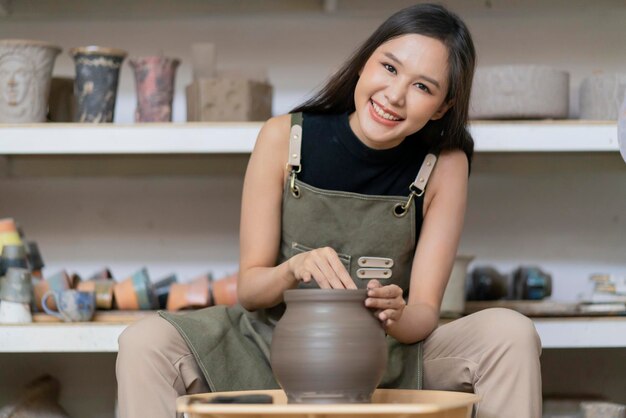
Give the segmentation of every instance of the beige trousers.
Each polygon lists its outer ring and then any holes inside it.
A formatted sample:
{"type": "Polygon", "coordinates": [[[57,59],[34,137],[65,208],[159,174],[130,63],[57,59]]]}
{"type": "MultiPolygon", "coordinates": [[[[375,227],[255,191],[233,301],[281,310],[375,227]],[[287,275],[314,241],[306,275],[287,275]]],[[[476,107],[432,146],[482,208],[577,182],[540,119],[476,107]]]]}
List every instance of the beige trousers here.
{"type": "MultiPolygon", "coordinates": [[[[540,363],[541,343],[531,320],[511,310],[496,308],[482,311],[440,326],[426,340],[424,346],[424,388],[429,389],[474,392],[482,397],[477,410],[477,418],[541,418],[541,382],[540,363]]],[[[209,388],[192,354],[180,334],[170,323],[158,316],[141,319],[127,328],[119,338],[119,350],[116,367],[120,418],[172,418],[176,416],[175,403],[177,397],[186,394],[209,392],[209,388]]]]}

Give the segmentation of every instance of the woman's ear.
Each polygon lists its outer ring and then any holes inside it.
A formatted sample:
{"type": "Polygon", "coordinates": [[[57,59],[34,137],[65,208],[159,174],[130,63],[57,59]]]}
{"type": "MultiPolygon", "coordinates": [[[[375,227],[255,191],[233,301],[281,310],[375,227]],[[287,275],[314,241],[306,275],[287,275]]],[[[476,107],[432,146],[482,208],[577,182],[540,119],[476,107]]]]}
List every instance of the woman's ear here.
{"type": "Polygon", "coordinates": [[[433,115],[430,120],[437,120],[442,118],[446,113],[454,104],[454,100],[450,100],[450,101],[443,103],[440,107],[433,115]]]}

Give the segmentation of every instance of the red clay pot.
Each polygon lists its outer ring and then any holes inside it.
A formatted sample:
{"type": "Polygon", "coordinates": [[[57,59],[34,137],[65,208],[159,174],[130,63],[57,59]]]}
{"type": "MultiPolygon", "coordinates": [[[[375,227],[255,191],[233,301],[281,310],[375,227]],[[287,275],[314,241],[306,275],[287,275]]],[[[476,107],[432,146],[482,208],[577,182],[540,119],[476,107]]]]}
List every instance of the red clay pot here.
{"type": "Polygon", "coordinates": [[[212,284],[212,292],[215,305],[227,305],[231,306],[236,304],[238,302],[237,291],[237,287],[238,273],[234,274],[226,277],[219,280],[214,281],[212,284]]]}

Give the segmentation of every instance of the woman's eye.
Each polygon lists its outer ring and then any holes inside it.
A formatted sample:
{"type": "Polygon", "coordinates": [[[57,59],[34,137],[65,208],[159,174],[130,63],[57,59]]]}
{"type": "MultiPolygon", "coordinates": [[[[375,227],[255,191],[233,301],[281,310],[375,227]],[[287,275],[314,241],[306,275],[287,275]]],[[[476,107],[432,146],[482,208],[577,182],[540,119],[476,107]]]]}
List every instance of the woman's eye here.
{"type": "Polygon", "coordinates": [[[416,83],[415,86],[416,86],[420,89],[428,93],[430,93],[430,91],[428,87],[422,83],[416,83]]]}
{"type": "Polygon", "coordinates": [[[396,69],[392,65],[384,63],[383,62],[383,67],[388,71],[394,74],[398,73],[397,72],[396,69]]]}

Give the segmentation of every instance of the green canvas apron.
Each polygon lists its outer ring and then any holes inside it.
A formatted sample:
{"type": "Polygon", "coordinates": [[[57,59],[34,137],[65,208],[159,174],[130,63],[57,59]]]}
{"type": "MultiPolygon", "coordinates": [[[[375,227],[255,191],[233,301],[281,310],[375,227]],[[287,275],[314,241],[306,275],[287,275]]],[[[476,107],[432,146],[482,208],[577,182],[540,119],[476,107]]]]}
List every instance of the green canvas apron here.
{"type": "MultiPolygon", "coordinates": [[[[406,298],[409,288],[411,267],[416,244],[416,210],[422,207],[422,195],[436,160],[434,154],[427,155],[415,181],[410,187],[410,196],[376,196],[315,188],[298,180],[296,175],[300,170],[300,148],[302,133],[302,114],[293,114],[288,165],[292,173],[284,187],[282,203],[282,234],[278,264],[301,252],[323,247],[333,248],[359,288],[365,288],[369,280],[376,279],[385,285],[394,283],[402,288],[406,298]]],[[[216,306],[180,315],[160,311],[160,315],[176,327],[191,349],[212,391],[223,391],[280,388],[272,374],[269,357],[272,334],[275,325],[286,307],[282,303],[275,307],[250,313],[239,305],[232,307],[216,306]]],[[[379,387],[391,388],[420,389],[422,384],[422,343],[402,344],[387,335],[389,352],[388,367],[379,387]]],[[[300,287],[318,287],[313,280],[310,284],[300,283],[300,287]]]]}

